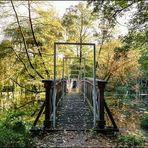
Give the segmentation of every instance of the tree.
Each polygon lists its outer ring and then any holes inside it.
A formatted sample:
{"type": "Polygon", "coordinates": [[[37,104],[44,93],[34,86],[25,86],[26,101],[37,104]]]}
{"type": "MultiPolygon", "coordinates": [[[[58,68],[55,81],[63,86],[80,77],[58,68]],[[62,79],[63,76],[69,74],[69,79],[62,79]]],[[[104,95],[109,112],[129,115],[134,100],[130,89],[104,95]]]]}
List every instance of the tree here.
{"type": "Polygon", "coordinates": [[[148,13],[147,11],[148,7],[148,3],[146,1],[142,1],[138,3],[137,2],[136,9],[137,7],[137,11],[134,12],[133,17],[132,19],[131,17],[129,24],[129,28],[130,32],[124,37],[122,39],[123,44],[127,47],[127,49],[131,48],[131,47],[135,48],[135,49],[140,51],[141,55],[139,59],[139,63],[141,64],[141,70],[143,74],[143,75],[147,75],[148,71],[147,70],[147,66],[148,62],[147,59],[147,55],[148,39],[147,40],[148,32],[147,26],[148,24],[148,19],[147,21],[148,13]]]}
{"type": "MultiPolygon", "coordinates": [[[[66,39],[67,42],[77,42],[81,43],[90,42],[93,40],[94,27],[96,19],[96,17],[94,13],[92,16],[92,10],[89,8],[86,7],[88,6],[84,3],[80,2],[79,4],[75,6],[70,6],[72,7],[68,8],[64,15],[62,19],[62,24],[65,29],[66,39]]],[[[79,68],[80,72],[80,76],[82,65],[82,57],[86,57],[84,56],[87,55],[90,50],[88,47],[84,47],[80,45],[76,47],[76,52],[74,52],[72,53],[78,57],[79,57],[79,67],[77,67],[77,71],[79,68]]],[[[77,62],[75,61],[74,61],[75,63],[77,62]]]]}
{"type": "MultiPolygon", "coordinates": [[[[53,69],[53,66],[50,65],[53,64],[53,58],[49,56],[53,54],[53,43],[58,39],[62,38],[62,26],[60,21],[55,14],[51,6],[48,10],[37,9],[35,4],[29,1],[23,2],[27,8],[28,16],[21,16],[18,8],[22,6],[21,3],[17,8],[14,1],[9,2],[10,7],[8,8],[12,10],[11,14],[8,13],[8,16],[12,16],[13,18],[10,23],[5,30],[5,37],[8,40],[3,40],[0,46],[0,55],[2,71],[1,73],[2,77],[1,82],[4,85],[8,84],[8,81],[13,81],[17,87],[16,86],[17,91],[23,90],[37,94],[42,92],[41,81],[43,79],[47,79],[51,77],[53,69]],[[10,55],[12,55],[10,60],[9,57],[10,55]]],[[[21,97],[23,101],[25,101],[22,96],[21,97]]]]}
{"type": "MultiPolygon", "coordinates": [[[[81,42],[79,43],[91,41],[89,40],[93,38],[93,34],[92,32],[94,25],[94,23],[96,19],[95,15],[93,15],[91,14],[92,10],[87,8],[86,4],[85,4],[81,2],[78,5],[68,8],[62,19],[62,23],[65,28],[67,39],[68,42],[81,42]]],[[[80,61],[82,57],[82,46],[80,46],[79,54],[78,51],[78,47],[77,50],[77,56],[80,56],[80,61]]]]}
{"type": "Polygon", "coordinates": [[[99,79],[103,79],[109,82],[111,88],[114,89],[117,84],[120,85],[125,85],[129,84],[130,86],[131,81],[132,81],[138,78],[140,75],[141,74],[139,69],[140,65],[138,62],[139,56],[140,58],[140,54],[137,50],[133,50],[131,47],[128,51],[124,52],[119,52],[117,49],[122,47],[122,43],[118,40],[112,40],[112,41],[107,43],[102,46],[102,51],[100,55],[100,59],[99,60],[100,64],[97,70],[97,77],[98,75],[99,79]],[[100,72],[101,70],[101,74],[100,72]]]}
{"type": "MultiPolygon", "coordinates": [[[[47,69],[47,63],[48,63],[45,57],[47,57],[46,52],[47,54],[51,54],[54,52],[53,51],[48,49],[52,48],[53,50],[53,46],[54,40],[55,40],[63,36],[61,35],[60,37],[59,33],[62,29],[60,22],[56,17],[52,8],[47,11],[39,10],[34,10],[33,14],[34,13],[36,14],[36,18],[32,20],[31,5],[30,1],[28,1],[28,17],[25,23],[21,23],[24,21],[20,20],[14,5],[12,1],[11,0],[12,7],[14,11],[15,17],[17,20],[17,26],[16,23],[15,23],[7,28],[6,31],[6,35],[10,38],[11,36],[11,40],[14,44],[15,41],[15,46],[17,46],[17,49],[14,49],[15,52],[17,50],[22,57],[23,54],[26,58],[27,56],[29,66],[34,72],[35,76],[32,76],[32,78],[38,76],[42,79],[45,78],[50,77],[49,73],[49,69],[47,69]],[[40,66],[42,70],[39,72],[36,68],[40,66]],[[34,60],[36,63],[32,64],[34,60]],[[18,48],[20,48],[22,49],[18,49],[18,48]]],[[[25,66],[25,62],[20,58],[21,61],[25,67],[29,67],[27,66],[25,66]]]]}
{"type": "Polygon", "coordinates": [[[103,15],[104,19],[108,20],[110,23],[114,24],[116,21],[117,17],[118,17],[124,14],[124,12],[129,11],[130,11],[133,6],[137,6],[137,12],[140,12],[139,14],[141,14],[140,9],[141,10],[142,10],[144,5],[147,5],[147,2],[143,0],[137,0],[133,1],[129,0],[111,0],[113,1],[107,0],[99,0],[101,1],[93,0],[88,0],[88,5],[93,5],[93,11],[103,15]]]}

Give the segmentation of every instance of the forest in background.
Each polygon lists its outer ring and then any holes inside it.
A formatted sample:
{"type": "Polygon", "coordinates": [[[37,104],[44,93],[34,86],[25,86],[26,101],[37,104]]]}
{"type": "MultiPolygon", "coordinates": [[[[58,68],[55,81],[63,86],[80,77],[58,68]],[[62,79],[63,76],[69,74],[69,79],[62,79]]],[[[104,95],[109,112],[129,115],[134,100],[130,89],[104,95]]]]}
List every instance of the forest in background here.
{"type": "MultiPolygon", "coordinates": [[[[100,1],[93,1],[89,0],[67,8],[62,18],[58,16],[50,2],[32,1],[14,1],[0,1],[1,12],[0,19],[3,23],[3,30],[4,38],[0,44],[0,89],[1,93],[0,98],[0,114],[1,118],[0,125],[0,146],[6,145],[8,148],[12,143],[8,139],[13,137],[13,141],[17,141],[13,146],[23,146],[30,145],[30,137],[23,136],[28,134],[34,120],[45,97],[45,91],[42,82],[43,79],[53,79],[53,54],[54,42],[58,41],[65,42],[96,43],[96,57],[97,62],[96,69],[97,79],[107,80],[108,84],[105,93],[105,97],[111,109],[119,127],[124,134],[134,135],[134,140],[140,144],[144,136],[148,126],[147,102],[148,86],[148,80],[147,76],[148,72],[148,37],[148,2],[143,0],[131,1],[126,0],[100,1]],[[128,23],[126,24],[128,28],[128,33],[124,36],[117,36],[117,30],[118,18],[122,17],[127,11],[131,15],[128,23]],[[132,121],[130,127],[128,124],[132,121]],[[142,127],[145,131],[141,130],[142,127]]],[[[86,71],[86,77],[93,77],[92,71],[93,55],[92,49],[88,46],[70,46],[60,45],[57,54],[57,77],[62,79],[62,57],[72,55],[80,58],[80,62],[84,56],[87,62],[86,71]]],[[[132,137],[120,136],[119,141],[124,142],[130,141],[132,137]]],[[[71,69],[77,69],[77,67],[71,67],[71,69]]],[[[71,63],[77,62],[72,59],[71,63]]],[[[42,124],[43,116],[40,122],[42,124]]]]}

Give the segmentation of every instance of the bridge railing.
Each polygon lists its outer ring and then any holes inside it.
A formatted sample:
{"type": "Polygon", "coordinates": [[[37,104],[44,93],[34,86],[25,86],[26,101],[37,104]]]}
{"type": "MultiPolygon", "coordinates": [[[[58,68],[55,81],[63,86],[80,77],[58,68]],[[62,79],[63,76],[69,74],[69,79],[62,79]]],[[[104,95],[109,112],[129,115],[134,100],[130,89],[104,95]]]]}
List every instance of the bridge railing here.
{"type": "MultiPolygon", "coordinates": [[[[45,100],[35,120],[33,124],[33,127],[35,127],[40,117],[43,112],[43,110],[45,110],[44,113],[45,111],[44,127],[45,128],[50,128],[52,126],[53,110],[53,102],[54,96],[53,98],[54,92],[54,80],[43,80],[42,82],[44,83],[45,93],[45,100]]],[[[66,92],[66,79],[58,79],[56,82],[55,86],[55,90],[56,94],[55,92],[56,97],[55,97],[56,99],[55,100],[56,102],[55,103],[57,107],[58,103],[62,97],[66,92]]]]}
{"type": "MultiPolygon", "coordinates": [[[[97,114],[96,120],[97,118],[96,123],[96,128],[103,130],[107,129],[105,116],[106,114],[108,118],[109,118],[112,125],[113,126],[109,129],[112,130],[118,131],[118,128],[115,122],[111,112],[105,100],[104,95],[105,90],[105,86],[107,82],[103,80],[98,80],[97,78],[96,83],[96,104],[95,102],[96,106],[95,105],[96,109],[96,116],[97,114]]],[[[86,99],[88,104],[89,104],[89,105],[93,110],[93,80],[90,78],[85,78],[85,82],[83,79],[81,82],[81,91],[83,94],[85,98],[83,99],[86,99]]]]}
{"type": "Polygon", "coordinates": [[[87,79],[86,78],[84,82],[84,80],[80,81],[80,87],[82,94],[83,92],[84,98],[85,100],[86,98],[88,105],[89,103],[89,107],[92,108],[93,106],[93,83],[87,79]]]}

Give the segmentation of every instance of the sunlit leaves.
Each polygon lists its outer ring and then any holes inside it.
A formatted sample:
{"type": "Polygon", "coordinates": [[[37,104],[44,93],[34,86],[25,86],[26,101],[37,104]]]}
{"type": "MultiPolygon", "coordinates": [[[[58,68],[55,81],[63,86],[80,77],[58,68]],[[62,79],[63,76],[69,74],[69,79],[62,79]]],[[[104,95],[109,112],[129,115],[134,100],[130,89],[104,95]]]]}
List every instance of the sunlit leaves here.
{"type": "Polygon", "coordinates": [[[118,50],[122,47],[120,42],[118,41],[113,41],[103,45],[101,54],[99,60],[98,58],[99,66],[97,70],[97,74],[99,78],[108,80],[113,83],[116,83],[116,81],[120,81],[120,83],[126,83],[126,79],[127,79],[130,77],[135,77],[136,79],[140,73],[139,68],[140,66],[138,62],[139,56],[140,55],[138,51],[130,49],[128,51],[122,50],[118,50]]]}
{"type": "Polygon", "coordinates": [[[41,10],[37,10],[37,13],[38,17],[36,21],[35,20],[36,28],[35,26],[35,31],[37,38],[39,38],[44,41],[44,45],[47,45],[49,49],[50,48],[54,46],[53,45],[54,41],[61,39],[63,35],[62,34],[63,29],[59,19],[57,18],[55,13],[53,9],[48,9],[47,11],[41,10]]]}
{"type": "Polygon", "coordinates": [[[130,0],[115,0],[115,4],[118,5],[123,8],[128,6],[128,1],[130,0]]]}
{"type": "Polygon", "coordinates": [[[136,7],[137,11],[136,10],[134,14],[133,15],[133,16],[130,21],[130,29],[135,31],[136,30],[144,31],[144,29],[147,29],[148,23],[148,2],[142,1],[138,3],[137,3],[136,7]]]}
{"type": "Polygon", "coordinates": [[[85,42],[90,38],[92,34],[91,31],[92,26],[93,27],[95,19],[96,21],[96,16],[92,14],[92,10],[86,7],[86,5],[82,3],[79,3],[78,5],[71,7],[68,9],[67,10],[63,17],[62,22],[63,26],[64,26],[68,37],[68,41],[73,41],[80,42],[80,40],[84,42],[85,42]]]}

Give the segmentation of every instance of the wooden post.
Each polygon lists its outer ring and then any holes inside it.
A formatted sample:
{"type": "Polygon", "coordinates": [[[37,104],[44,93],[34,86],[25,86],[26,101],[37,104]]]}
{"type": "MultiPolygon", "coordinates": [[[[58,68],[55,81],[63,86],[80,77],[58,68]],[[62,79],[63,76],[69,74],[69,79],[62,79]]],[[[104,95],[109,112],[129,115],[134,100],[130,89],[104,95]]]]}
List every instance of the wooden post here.
{"type": "Polygon", "coordinates": [[[100,99],[99,102],[98,107],[99,105],[99,117],[98,126],[100,129],[104,129],[105,125],[104,114],[104,92],[105,86],[107,82],[102,80],[98,80],[97,83],[98,88],[100,93],[98,94],[100,94],[99,99],[100,99]]]}
{"type": "Polygon", "coordinates": [[[51,109],[52,103],[51,105],[52,95],[52,87],[54,83],[53,84],[53,80],[43,80],[42,82],[44,83],[45,93],[46,93],[45,96],[45,117],[44,124],[44,128],[50,128],[51,126],[50,115],[51,117],[51,109]]]}
{"type": "Polygon", "coordinates": [[[65,77],[64,79],[64,92],[66,95],[67,91],[67,82],[65,77]]]}

